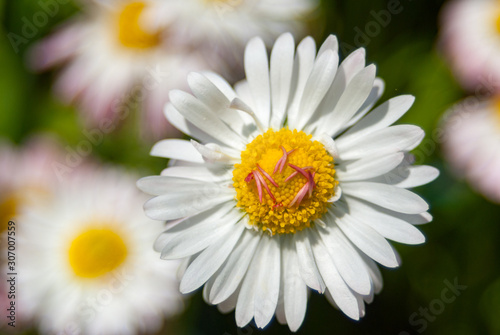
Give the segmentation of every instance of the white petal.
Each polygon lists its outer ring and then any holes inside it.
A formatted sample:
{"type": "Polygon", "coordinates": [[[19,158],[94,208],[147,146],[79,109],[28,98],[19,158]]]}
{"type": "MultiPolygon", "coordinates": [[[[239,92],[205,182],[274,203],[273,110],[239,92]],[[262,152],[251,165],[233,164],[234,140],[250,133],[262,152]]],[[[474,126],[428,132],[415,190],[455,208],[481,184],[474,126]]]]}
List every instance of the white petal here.
{"type": "Polygon", "coordinates": [[[235,224],[241,219],[242,213],[237,209],[235,209],[230,212],[213,223],[209,221],[198,224],[197,226],[190,229],[185,229],[168,241],[161,251],[161,259],[180,259],[197,253],[211,245],[221,236],[225,236],[233,229],[235,224]]]}
{"type": "Polygon", "coordinates": [[[323,293],[325,289],[325,285],[322,279],[314,259],[312,248],[306,232],[302,231],[303,232],[298,232],[293,236],[298,262],[301,269],[300,273],[306,285],[315,290],[321,293],[323,293]]]}
{"type": "Polygon", "coordinates": [[[333,136],[349,121],[364,102],[369,95],[372,89],[375,76],[376,69],[374,65],[369,65],[354,76],[345,89],[334,108],[329,114],[325,116],[318,127],[317,132],[322,133],[326,133],[333,136]]]}
{"type": "Polygon", "coordinates": [[[230,100],[218,89],[219,88],[207,78],[201,74],[193,72],[188,75],[188,82],[194,94],[199,100],[213,111],[216,111],[216,115],[220,117],[230,128],[236,131],[240,131],[244,125],[243,120],[235,111],[229,109],[230,100]]]}
{"type": "Polygon", "coordinates": [[[298,115],[300,112],[299,105],[302,98],[305,86],[307,81],[314,66],[316,55],[316,46],[314,40],[310,37],[306,37],[298,45],[294,62],[294,66],[292,80],[292,85],[290,97],[291,99],[287,115],[290,128],[295,129],[296,127],[294,123],[298,119],[298,115]]]}
{"type": "Polygon", "coordinates": [[[317,235],[310,231],[308,231],[309,238],[313,241],[312,246],[315,259],[322,277],[329,291],[332,295],[333,299],[342,312],[343,312],[349,317],[355,320],[359,320],[359,311],[357,299],[353,293],[346,284],[338,272],[322,241],[317,235]]]}
{"type": "Polygon", "coordinates": [[[329,35],[325,41],[323,43],[320,48],[318,52],[317,57],[318,59],[325,51],[330,50],[335,53],[338,54],[338,41],[335,35],[329,35]]]}
{"type": "Polygon", "coordinates": [[[237,148],[243,148],[243,142],[241,137],[234,132],[225,124],[221,120],[218,116],[200,101],[193,96],[185,92],[177,90],[172,90],[169,95],[172,105],[188,120],[196,126],[204,131],[209,135],[227,145],[237,148]]]}
{"type": "Polygon", "coordinates": [[[230,181],[232,177],[231,169],[224,166],[175,166],[164,169],[161,173],[162,176],[177,177],[209,182],[213,182],[230,181]]]}
{"type": "Polygon", "coordinates": [[[297,116],[297,120],[294,123],[295,129],[303,129],[313,115],[332,83],[336,73],[338,65],[338,54],[327,49],[316,61],[310,75],[306,83],[299,107],[299,112],[297,116]]]}
{"type": "Polygon", "coordinates": [[[400,152],[378,157],[368,157],[353,161],[348,162],[344,164],[339,164],[336,168],[337,179],[343,182],[364,180],[382,175],[392,170],[402,162],[404,158],[404,153],[400,152]]]}
{"type": "Polygon", "coordinates": [[[241,160],[241,159],[233,157],[227,153],[218,145],[214,143],[209,143],[205,145],[199,143],[194,140],[190,140],[193,146],[202,156],[205,162],[212,163],[216,163],[233,165],[241,160]]]}
{"type": "Polygon", "coordinates": [[[155,197],[147,201],[144,205],[145,213],[151,218],[157,220],[172,220],[192,215],[201,212],[217,205],[234,199],[236,193],[231,189],[224,189],[220,188],[204,189],[204,192],[189,193],[184,190],[178,190],[172,191],[167,194],[155,197]],[[203,194],[206,190],[210,194],[203,194]]]}
{"type": "Polygon", "coordinates": [[[413,192],[390,185],[380,183],[368,182],[352,182],[342,184],[343,193],[375,204],[385,208],[406,214],[418,214],[428,210],[428,204],[420,197],[413,192]]]}
{"type": "Polygon", "coordinates": [[[366,255],[364,254],[360,254],[364,261],[368,271],[370,274],[371,279],[374,286],[374,293],[378,294],[382,289],[383,287],[383,278],[381,273],[376,263],[370,258],[366,255]]]}
{"type": "Polygon", "coordinates": [[[346,160],[356,159],[368,156],[381,155],[401,151],[406,151],[410,150],[420,143],[425,134],[421,128],[411,125],[398,125],[382,129],[369,134],[358,139],[353,144],[352,142],[344,143],[341,138],[338,138],[336,142],[340,158],[346,160]]]}
{"type": "Polygon", "coordinates": [[[439,170],[433,167],[429,166],[408,166],[403,165],[398,167],[384,175],[376,178],[371,181],[381,182],[396,186],[402,188],[411,188],[423,185],[429,183],[434,180],[439,176],[439,170]]]}
{"type": "Polygon", "coordinates": [[[172,159],[181,160],[197,163],[203,163],[204,161],[202,157],[196,149],[192,145],[189,141],[177,139],[167,139],[159,141],[155,144],[151,150],[150,154],[151,156],[168,158],[172,159]]]}
{"type": "Polygon", "coordinates": [[[370,257],[381,264],[388,267],[397,267],[398,263],[392,248],[388,242],[378,233],[373,229],[356,219],[355,216],[347,214],[337,208],[333,208],[333,215],[336,217],[335,221],[340,228],[349,239],[362,251],[370,257]]]}
{"type": "Polygon", "coordinates": [[[346,197],[346,207],[350,213],[355,213],[357,218],[374,229],[383,236],[394,241],[407,244],[419,244],[425,242],[425,237],[420,231],[411,224],[397,217],[377,206],[373,206],[354,198],[346,197]]]}
{"type": "Polygon", "coordinates": [[[243,224],[236,223],[230,233],[222,236],[218,242],[213,244],[202,252],[189,266],[186,270],[180,284],[180,291],[183,293],[188,293],[193,291],[205,283],[220,267],[233,249],[245,227],[243,224]]]}
{"type": "Polygon", "coordinates": [[[248,82],[255,105],[255,112],[261,122],[265,127],[269,127],[270,117],[270,105],[271,101],[270,94],[269,69],[268,58],[266,48],[262,39],[255,37],[249,41],[246,47],[244,59],[246,78],[248,82]]]}
{"type": "Polygon", "coordinates": [[[157,239],[154,244],[154,249],[161,252],[165,246],[170,243],[170,241],[186,231],[190,230],[194,230],[204,226],[215,226],[220,220],[224,216],[234,207],[234,203],[230,202],[221,204],[202,212],[187,218],[182,219],[175,223],[171,224],[157,239]]]}
{"type": "Polygon", "coordinates": [[[325,229],[318,227],[317,229],[338,271],[348,286],[354,291],[360,294],[365,295],[369,294],[371,290],[371,283],[369,275],[358,253],[336,225],[332,223],[325,229]]]}
{"type": "Polygon", "coordinates": [[[214,304],[218,304],[227,299],[237,288],[240,284],[256,251],[257,246],[262,235],[250,230],[243,231],[243,233],[240,241],[226,261],[214,282],[210,296],[210,301],[214,304]]]}
{"type": "Polygon", "coordinates": [[[226,97],[229,101],[230,101],[236,97],[236,93],[226,80],[219,75],[213,72],[207,71],[201,73],[212,82],[226,97]]]}
{"type": "Polygon", "coordinates": [[[331,136],[328,135],[323,133],[324,134],[320,134],[316,137],[313,137],[312,141],[316,140],[323,144],[324,147],[333,158],[337,158],[338,156],[338,150],[334,140],[331,136]]]}
{"type": "Polygon", "coordinates": [[[300,274],[300,270],[292,238],[287,238],[286,245],[284,246],[283,253],[284,270],[283,274],[284,278],[284,286],[283,290],[284,294],[284,308],[287,322],[291,331],[294,332],[300,327],[304,319],[307,307],[307,288],[300,274]]]}
{"type": "Polygon", "coordinates": [[[262,238],[259,243],[257,250],[253,258],[249,268],[243,280],[236,305],[235,315],[237,326],[242,327],[246,326],[252,319],[254,315],[255,300],[254,299],[256,291],[260,289],[257,285],[262,262],[265,262],[267,255],[267,247],[269,244],[262,238]]]}
{"type": "Polygon", "coordinates": [[[271,320],[275,312],[278,300],[280,285],[281,259],[280,242],[279,235],[271,237],[264,235],[263,238],[268,244],[266,258],[261,259],[260,272],[257,284],[258,288],[255,292],[254,300],[255,299],[255,322],[258,328],[264,328],[271,320]]]}
{"type": "Polygon", "coordinates": [[[171,103],[167,103],[164,109],[164,114],[168,121],[176,128],[182,132],[203,142],[208,143],[213,142],[218,140],[210,136],[202,130],[194,125],[186,119],[182,115],[171,103]]]}
{"type": "Polygon", "coordinates": [[[226,314],[234,310],[235,309],[240,289],[237,289],[230,297],[223,302],[217,305],[218,309],[221,313],[226,314]]]}
{"type": "Polygon", "coordinates": [[[293,37],[290,33],[285,33],[278,38],[275,43],[271,55],[270,77],[271,83],[272,105],[272,110],[271,127],[277,129],[281,128],[285,117],[285,113],[288,103],[290,92],[293,69],[295,43],[293,37]]]}
{"type": "Polygon", "coordinates": [[[383,103],[371,112],[341,136],[342,140],[346,142],[353,141],[363,136],[378,130],[383,129],[391,125],[406,113],[412,105],[415,99],[412,95],[402,95],[391,99],[383,103]]]}
{"type": "Polygon", "coordinates": [[[373,87],[369,95],[363,104],[360,108],[346,125],[346,126],[341,129],[341,132],[355,124],[367,114],[372,108],[382,95],[385,89],[385,85],[384,81],[380,78],[376,77],[373,84],[373,87]]]}

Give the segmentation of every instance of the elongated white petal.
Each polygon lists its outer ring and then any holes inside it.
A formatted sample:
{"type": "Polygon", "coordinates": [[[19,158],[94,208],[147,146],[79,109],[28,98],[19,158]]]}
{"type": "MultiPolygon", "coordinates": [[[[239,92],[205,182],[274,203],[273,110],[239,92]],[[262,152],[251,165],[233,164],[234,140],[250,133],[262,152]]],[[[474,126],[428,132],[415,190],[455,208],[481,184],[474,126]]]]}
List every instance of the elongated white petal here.
{"type": "Polygon", "coordinates": [[[392,185],[402,188],[411,188],[427,184],[436,179],[439,175],[439,170],[433,167],[424,165],[420,166],[411,166],[403,165],[400,167],[398,167],[388,173],[373,179],[370,181],[381,182],[386,183],[392,185]]]}
{"type": "Polygon", "coordinates": [[[227,181],[231,180],[232,176],[231,170],[224,166],[213,166],[209,167],[203,166],[175,166],[164,169],[161,173],[162,176],[183,178],[209,182],[216,182],[227,181]]]}
{"type": "Polygon", "coordinates": [[[258,288],[255,292],[254,300],[255,298],[255,322],[258,328],[263,328],[268,324],[274,315],[278,300],[280,288],[281,256],[279,236],[268,237],[268,235],[264,235],[262,240],[267,240],[268,244],[266,258],[261,260],[259,277],[257,282],[258,288]]]}
{"type": "Polygon", "coordinates": [[[346,197],[345,204],[339,203],[339,205],[344,205],[344,209],[352,213],[355,213],[357,218],[374,229],[384,237],[401,243],[410,244],[419,244],[425,242],[425,237],[417,228],[403,219],[394,215],[390,211],[385,211],[381,208],[356,199],[357,198],[346,197]]]}
{"type": "Polygon", "coordinates": [[[308,238],[307,232],[297,232],[294,236],[294,243],[296,248],[296,252],[299,265],[301,269],[301,275],[306,285],[315,290],[321,293],[323,293],[325,289],[325,285],[318,270],[317,265],[314,259],[312,248],[310,242],[308,238]]]}
{"type": "Polygon", "coordinates": [[[285,33],[278,38],[275,43],[271,55],[270,63],[271,65],[270,70],[272,109],[271,127],[277,129],[281,128],[284,120],[290,94],[291,82],[293,71],[294,53],[295,45],[293,37],[290,33],[285,33]]]}
{"type": "Polygon", "coordinates": [[[398,125],[379,130],[362,137],[357,140],[356,143],[350,142],[344,143],[340,137],[336,142],[339,153],[339,157],[344,160],[358,159],[363,157],[388,154],[393,152],[406,151],[410,150],[416,146],[424,137],[424,133],[422,129],[416,126],[408,125],[398,125]]]}
{"type": "Polygon", "coordinates": [[[199,152],[195,149],[189,141],[177,139],[166,139],[160,141],[155,144],[151,150],[150,155],[154,156],[187,161],[197,163],[204,163],[203,159],[199,152]]]}
{"type": "Polygon", "coordinates": [[[403,95],[391,99],[383,103],[363,118],[351,128],[348,130],[341,136],[344,142],[355,141],[363,136],[378,130],[383,129],[391,125],[407,112],[412,105],[415,99],[413,96],[407,95],[403,95]]]}
{"type": "Polygon", "coordinates": [[[338,271],[348,286],[354,291],[360,294],[365,295],[369,294],[371,290],[371,284],[369,275],[364,266],[358,253],[348,241],[340,230],[336,224],[331,224],[325,229],[319,227],[317,228],[320,236],[324,243],[338,271]]]}
{"type": "Polygon", "coordinates": [[[240,284],[246,273],[249,265],[253,257],[261,237],[255,232],[249,230],[243,232],[241,239],[227,260],[214,282],[210,295],[210,301],[214,304],[218,304],[227,299],[237,288],[240,284]]]}
{"type": "Polygon", "coordinates": [[[418,214],[428,210],[428,204],[420,197],[413,192],[390,185],[372,182],[354,182],[350,183],[346,183],[342,185],[343,193],[375,204],[385,208],[406,214],[418,214]]]}
{"type": "Polygon", "coordinates": [[[255,105],[255,112],[261,122],[265,127],[269,127],[271,108],[269,68],[267,52],[264,43],[261,39],[256,37],[249,41],[245,50],[245,72],[248,83],[255,105]]]}
{"type": "Polygon", "coordinates": [[[295,128],[300,130],[304,128],[316,110],[329,88],[334,79],[338,64],[338,54],[333,53],[331,50],[327,50],[317,59],[311,71],[311,73],[306,83],[299,107],[300,112],[297,116],[297,120],[294,122],[295,128]]]}
{"type": "Polygon", "coordinates": [[[218,243],[214,243],[200,254],[189,266],[186,270],[180,284],[180,291],[183,293],[188,293],[193,291],[205,283],[219,268],[226,259],[239,239],[243,230],[245,229],[245,226],[241,224],[235,224],[233,229],[227,234],[221,236],[218,243]]]}
{"type": "Polygon", "coordinates": [[[381,264],[388,267],[397,267],[398,263],[392,248],[388,242],[378,233],[375,230],[361,222],[354,217],[344,212],[335,207],[332,211],[336,218],[335,222],[349,239],[362,251],[370,257],[381,264]]]}
{"type": "Polygon", "coordinates": [[[211,136],[224,143],[232,146],[236,148],[243,148],[243,142],[241,137],[234,132],[216,115],[204,104],[193,96],[182,91],[176,90],[172,90],[169,95],[171,103],[185,118],[211,136]]]}
{"type": "Polygon", "coordinates": [[[404,158],[404,153],[400,152],[378,157],[369,157],[349,162],[345,164],[340,164],[336,169],[337,178],[343,182],[364,180],[382,175],[392,170],[402,162],[404,158]]]}
{"type": "Polygon", "coordinates": [[[301,326],[305,316],[307,305],[307,287],[301,277],[299,265],[292,238],[288,238],[285,245],[283,246],[284,278],[284,286],[283,290],[284,294],[284,310],[286,317],[286,319],[291,331],[294,332],[301,326]]]}
{"type": "Polygon", "coordinates": [[[349,317],[355,320],[359,320],[359,312],[358,303],[354,293],[348,287],[338,272],[323,243],[319,237],[312,232],[308,232],[309,238],[313,240],[312,247],[315,259],[322,277],[337,306],[349,317]]]}

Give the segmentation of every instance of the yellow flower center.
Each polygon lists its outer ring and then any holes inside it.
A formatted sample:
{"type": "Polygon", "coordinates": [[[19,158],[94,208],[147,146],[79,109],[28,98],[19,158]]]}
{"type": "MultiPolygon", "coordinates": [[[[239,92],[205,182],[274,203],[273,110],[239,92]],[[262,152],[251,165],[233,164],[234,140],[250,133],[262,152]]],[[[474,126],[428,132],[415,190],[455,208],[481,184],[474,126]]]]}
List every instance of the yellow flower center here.
{"type": "Polygon", "coordinates": [[[498,33],[500,33],[500,11],[497,11],[495,18],[495,26],[498,33]]]}
{"type": "Polygon", "coordinates": [[[144,30],[144,28],[141,24],[141,16],[146,6],[146,4],[142,2],[133,2],[126,5],[120,13],[118,20],[118,39],[123,46],[134,49],[149,49],[158,46],[160,43],[160,32],[151,32],[144,30]]]}
{"type": "Polygon", "coordinates": [[[8,195],[0,199],[0,233],[6,230],[9,220],[13,220],[17,213],[18,199],[16,195],[12,194],[12,195],[8,194],[8,195]]]}
{"type": "Polygon", "coordinates": [[[84,278],[95,278],[106,274],[116,269],[125,259],[127,255],[127,248],[123,240],[114,230],[98,228],[100,229],[88,229],[78,235],[72,242],[69,249],[69,262],[76,276],[84,278]]]}
{"type": "Polygon", "coordinates": [[[312,225],[314,220],[322,216],[326,211],[329,204],[328,200],[333,196],[335,187],[338,182],[334,178],[335,171],[332,158],[320,142],[311,140],[312,135],[308,135],[301,131],[283,129],[276,131],[271,129],[254,139],[241,154],[241,164],[236,164],[233,173],[233,185],[237,193],[237,205],[248,213],[251,224],[265,231],[269,231],[272,235],[294,233],[312,225]]]}

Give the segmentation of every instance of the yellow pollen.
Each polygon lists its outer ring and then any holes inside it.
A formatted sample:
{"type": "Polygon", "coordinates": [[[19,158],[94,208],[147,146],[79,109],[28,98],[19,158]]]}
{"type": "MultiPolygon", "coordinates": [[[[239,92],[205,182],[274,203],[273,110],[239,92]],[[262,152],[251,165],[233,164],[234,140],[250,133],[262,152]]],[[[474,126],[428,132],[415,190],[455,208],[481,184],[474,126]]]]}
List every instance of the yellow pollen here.
{"type": "Polygon", "coordinates": [[[72,242],[69,249],[69,262],[76,276],[84,278],[95,278],[106,274],[117,268],[125,259],[127,255],[127,248],[123,240],[117,233],[110,229],[92,228],[80,233],[72,242]]]}
{"type": "Polygon", "coordinates": [[[141,25],[141,16],[146,8],[146,4],[142,2],[133,2],[126,5],[120,13],[118,20],[118,39],[123,46],[134,49],[149,49],[158,46],[160,43],[160,32],[147,32],[141,25]]]}
{"type": "Polygon", "coordinates": [[[233,185],[237,193],[237,205],[248,213],[250,223],[258,228],[271,233],[272,235],[294,233],[312,225],[314,220],[320,218],[326,211],[329,204],[328,200],[333,196],[335,187],[338,183],[334,178],[335,171],[333,158],[328,153],[320,142],[311,140],[312,136],[301,131],[285,129],[277,131],[271,129],[254,139],[241,154],[241,164],[236,164],[233,173],[233,185]]]}

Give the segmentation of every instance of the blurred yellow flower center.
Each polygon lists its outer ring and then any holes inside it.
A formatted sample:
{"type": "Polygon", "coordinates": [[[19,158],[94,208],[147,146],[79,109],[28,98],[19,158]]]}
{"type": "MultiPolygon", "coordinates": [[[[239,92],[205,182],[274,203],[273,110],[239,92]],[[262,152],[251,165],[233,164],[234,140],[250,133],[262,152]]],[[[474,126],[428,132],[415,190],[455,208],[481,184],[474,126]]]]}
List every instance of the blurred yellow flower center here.
{"type": "Polygon", "coordinates": [[[495,19],[495,26],[498,33],[500,33],[500,11],[498,12],[497,13],[495,19]]]}
{"type": "Polygon", "coordinates": [[[118,24],[118,37],[121,44],[126,47],[134,49],[147,49],[155,47],[160,44],[160,32],[147,32],[141,24],[141,16],[146,8],[146,4],[142,2],[132,2],[125,6],[119,15],[118,24]]]}
{"type": "Polygon", "coordinates": [[[332,158],[320,142],[311,140],[312,136],[300,131],[285,129],[277,131],[271,129],[254,139],[241,154],[241,164],[236,164],[233,173],[233,185],[237,193],[237,205],[248,213],[251,224],[272,234],[283,234],[294,233],[312,225],[314,220],[319,218],[327,211],[328,201],[334,194],[335,187],[338,182],[334,178],[335,171],[332,158]]]}
{"type": "Polygon", "coordinates": [[[18,198],[13,194],[9,194],[0,199],[0,233],[6,230],[9,220],[13,220],[17,212],[18,202],[18,198]]]}
{"type": "Polygon", "coordinates": [[[125,259],[127,255],[127,248],[121,237],[113,231],[108,229],[89,229],[77,236],[72,242],[69,249],[69,262],[75,274],[80,277],[85,278],[95,278],[106,274],[117,268],[125,259]]]}

